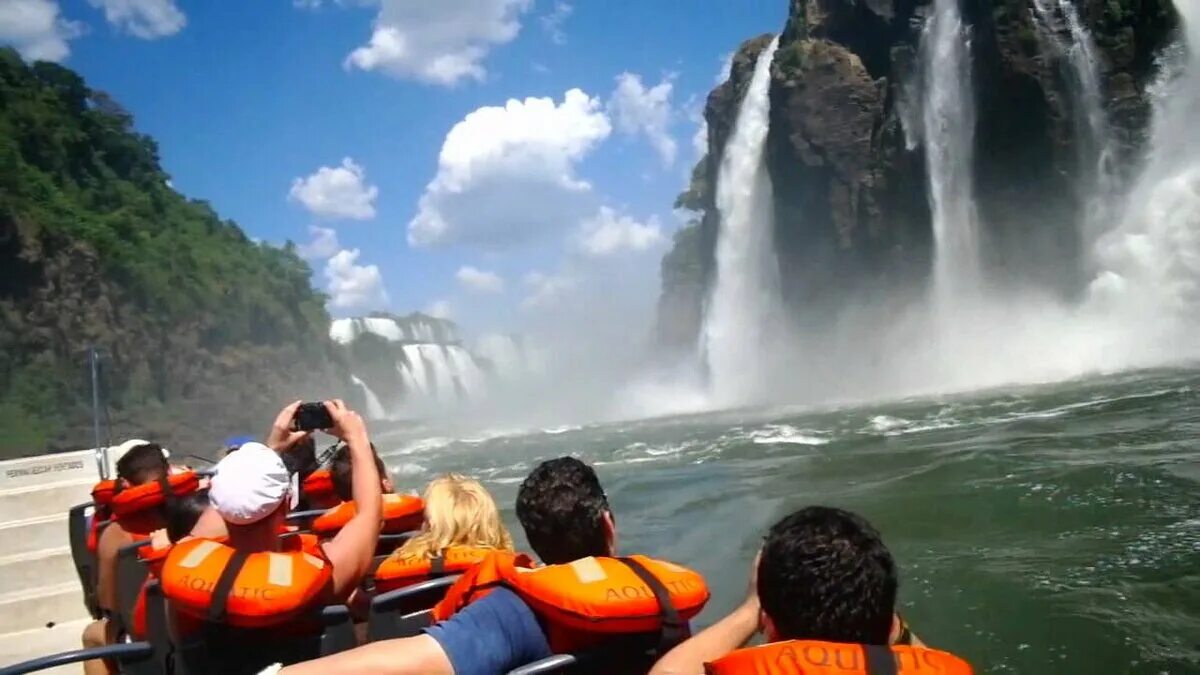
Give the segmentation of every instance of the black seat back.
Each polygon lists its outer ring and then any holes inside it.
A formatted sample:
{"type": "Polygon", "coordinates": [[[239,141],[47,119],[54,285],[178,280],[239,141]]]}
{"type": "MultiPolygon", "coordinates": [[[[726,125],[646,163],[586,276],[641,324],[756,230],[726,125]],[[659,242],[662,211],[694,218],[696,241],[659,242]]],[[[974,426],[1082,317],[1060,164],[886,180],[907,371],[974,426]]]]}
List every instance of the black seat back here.
{"type": "Polygon", "coordinates": [[[123,665],[121,669],[122,675],[162,675],[169,672],[169,662],[171,658],[172,649],[166,617],[166,609],[160,583],[157,579],[150,579],[145,586],[146,626],[146,635],[142,638],[152,646],[153,654],[150,658],[136,663],[123,665]]]}
{"type": "Polygon", "coordinates": [[[135,606],[143,585],[149,575],[149,567],[138,556],[138,552],[142,547],[150,544],[149,540],[124,545],[118,553],[116,577],[117,587],[117,615],[122,623],[121,628],[126,635],[133,627],[133,615],[135,606]]]}
{"type": "Polygon", "coordinates": [[[97,574],[97,563],[95,554],[88,549],[88,536],[94,511],[92,501],[71,507],[68,512],[69,544],[72,558],[82,589],[86,609],[94,620],[100,616],[96,592],[97,574]]]}
{"type": "Polygon", "coordinates": [[[372,599],[368,617],[367,639],[369,642],[417,635],[422,629],[432,624],[431,610],[445,595],[450,586],[457,580],[459,575],[453,575],[416,584],[379,595],[372,599]]]}
{"type": "Polygon", "coordinates": [[[563,675],[640,675],[649,671],[653,665],[664,653],[660,648],[660,637],[656,634],[616,636],[597,647],[575,653],[555,655],[510,671],[507,675],[544,675],[552,673],[563,675]]]}
{"type": "Polygon", "coordinates": [[[353,648],[356,644],[350,612],[345,606],[338,605],[324,608],[307,619],[312,625],[313,631],[296,631],[294,627],[249,629],[207,624],[197,634],[177,639],[172,662],[174,675],[205,675],[211,673],[226,675],[254,675],[266,667],[276,663],[287,665],[298,663],[353,648]]]}

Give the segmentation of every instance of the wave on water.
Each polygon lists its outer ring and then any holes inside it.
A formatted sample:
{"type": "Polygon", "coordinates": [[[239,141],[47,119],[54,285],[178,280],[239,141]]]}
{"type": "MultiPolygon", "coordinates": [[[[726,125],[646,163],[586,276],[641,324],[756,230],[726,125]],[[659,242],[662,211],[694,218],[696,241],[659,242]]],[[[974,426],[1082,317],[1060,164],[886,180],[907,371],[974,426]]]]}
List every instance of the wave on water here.
{"type": "Polygon", "coordinates": [[[393,464],[388,467],[390,473],[394,476],[412,476],[419,475],[426,472],[426,468],[420,464],[413,462],[402,462],[393,464]]]}
{"type": "Polygon", "coordinates": [[[803,430],[788,424],[773,424],[750,432],[749,436],[754,444],[789,444],[815,446],[828,444],[830,439],[816,434],[822,433],[811,430],[803,430]]]}

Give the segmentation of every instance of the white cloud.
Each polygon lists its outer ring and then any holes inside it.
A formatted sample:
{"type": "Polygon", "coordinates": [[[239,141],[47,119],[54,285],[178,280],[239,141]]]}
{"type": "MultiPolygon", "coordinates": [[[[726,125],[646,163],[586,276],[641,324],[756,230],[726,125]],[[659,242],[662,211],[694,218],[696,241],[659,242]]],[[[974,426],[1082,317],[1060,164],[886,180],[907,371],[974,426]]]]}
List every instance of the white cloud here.
{"type": "Polygon", "coordinates": [[[576,176],[576,165],[611,133],[611,125],[598,100],[577,89],[571,89],[558,106],[551,98],[528,98],[523,101],[509,100],[504,107],[483,107],[467,115],[448,133],[440,153],[438,172],[419,201],[418,213],[408,225],[408,241],[413,247],[458,242],[497,247],[530,241],[545,232],[569,226],[590,210],[591,185],[576,176]]]}
{"type": "Polygon", "coordinates": [[[548,35],[553,43],[557,45],[565,45],[567,41],[567,37],[562,27],[567,18],[573,13],[573,6],[565,1],[558,0],[551,11],[539,19],[543,29],[548,35]]]}
{"type": "Polygon", "coordinates": [[[386,304],[389,300],[383,285],[382,275],[376,265],[356,265],[360,253],[358,249],[340,251],[328,260],[324,272],[328,284],[327,288],[331,298],[330,303],[334,308],[352,310],[374,309],[386,304]]]}
{"type": "Polygon", "coordinates": [[[616,127],[620,132],[631,135],[643,134],[661,157],[665,165],[673,164],[677,150],[676,143],[668,131],[672,116],[671,99],[673,84],[668,78],[648,90],[639,75],[625,72],[616,77],[617,85],[608,106],[616,127]]]}
{"type": "Polygon", "coordinates": [[[486,271],[470,266],[463,266],[456,272],[456,280],[467,290],[476,293],[496,294],[504,292],[505,287],[504,279],[494,272],[486,271]]]}
{"type": "Polygon", "coordinates": [[[449,86],[465,79],[482,80],[487,73],[482,63],[492,47],[510,42],[520,32],[519,16],[530,8],[532,0],[378,0],[381,6],[368,44],[353,51],[344,62],[345,67],[366,70],[381,70],[394,76],[449,86]]]}
{"type": "Polygon", "coordinates": [[[537,309],[546,307],[555,303],[566,294],[575,288],[577,282],[572,276],[564,272],[553,275],[548,275],[534,270],[525,275],[523,281],[528,293],[520,305],[525,309],[537,309]]]}
{"type": "Polygon", "coordinates": [[[445,299],[432,301],[425,310],[425,313],[436,318],[445,319],[450,319],[453,315],[453,309],[450,302],[445,299]]]}
{"type": "Polygon", "coordinates": [[[316,10],[321,8],[323,4],[323,0],[293,0],[293,6],[299,9],[310,10],[316,10]]]}
{"type": "Polygon", "coordinates": [[[59,18],[59,4],[53,0],[1,0],[0,5],[0,44],[13,45],[26,60],[63,61],[70,53],[68,41],[82,35],[85,30],[83,24],[59,18]]]}
{"type": "Polygon", "coordinates": [[[331,228],[325,228],[311,225],[308,229],[312,237],[311,243],[299,245],[298,250],[301,257],[308,259],[324,259],[333,256],[340,248],[336,231],[331,228]]]}
{"type": "Polygon", "coordinates": [[[175,4],[174,0],[88,0],[93,7],[103,10],[107,21],[115,27],[140,38],[151,40],[172,35],[183,29],[187,20],[185,15],[175,4]]]}
{"type": "Polygon", "coordinates": [[[641,223],[629,216],[619,214],[609,207],[601,207],[597,214],[582,223],[579,235],[579,245],[583,252],[591,256],[598,257],[608,256],[627,251],[632,252],[642,252],[662,245],[666,241],[657,218],[652,217],[645,223],[641,223]]]}
{"type": "Polygon", "coordinates": [[[378,195],[378,187],[367,184],[364,169],[347,156],[338,167],[321,167],[307,178],[295,178],[289,193],[289,199],[300,203],[313,214],[324,217],[366,220],[375,217],[374,202],[378,195]]]}

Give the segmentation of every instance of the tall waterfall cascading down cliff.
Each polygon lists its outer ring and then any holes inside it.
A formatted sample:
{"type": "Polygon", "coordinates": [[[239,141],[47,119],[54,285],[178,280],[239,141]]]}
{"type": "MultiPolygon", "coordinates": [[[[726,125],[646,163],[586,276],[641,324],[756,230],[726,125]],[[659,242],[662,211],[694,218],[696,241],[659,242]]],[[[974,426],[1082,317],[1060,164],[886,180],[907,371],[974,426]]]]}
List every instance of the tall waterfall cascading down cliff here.
{"type": "Polygon", "coordinates": [[[741,104],[732,135],[727,143],[718,173],[716,199],[720,220],[716,251],[716,277],[705,315],[703,327],[703,344],[708,370],[710,392],[725,402],[741,402],[754,394],[761,382],[762,367],[768,366],[761,347],[751,336],[769,336],[771,323],[778,318],[781,308],[778,273],[774,247],[773,189],[764,159],[765,143],[769,125],[769,107],[770,67],[779,41],[777,37],[759,56],[750,82],[741,104]]]}
{"type": "Polygon", "coordinates": [[[982,290],[978,216],[972,175],[975,122],[974,95],[972,90],[970,37],[959,10],[958,0],[936,0],[934,13],[925,28],[921,46],[924,94],[922,132],[928,168],[928,181],[935,243],[933,281],[934,311],[940,323],[959,307],[977,300],[982,290]]]}

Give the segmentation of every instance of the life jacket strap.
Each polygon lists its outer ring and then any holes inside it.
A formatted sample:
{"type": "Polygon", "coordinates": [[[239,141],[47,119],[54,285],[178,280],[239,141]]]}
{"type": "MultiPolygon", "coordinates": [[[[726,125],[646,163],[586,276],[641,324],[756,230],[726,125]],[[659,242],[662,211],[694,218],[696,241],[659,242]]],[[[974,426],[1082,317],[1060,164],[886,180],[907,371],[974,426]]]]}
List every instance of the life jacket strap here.
{"type": "Polygon", "coordinates": [[[896,657],[889,647],[881,645],[861,645],[864,651],[866,671],[867,675],[897,675],[898,671],[896,657]]]}
{"type": "Polygon", "coordinates": [[[430,560],[430,576],[435,578],[445,576],[445,560],[444,556],[439,554],[430,560]]]}
{"type": "Polygon", "coordinates": [[[219,577],[212,594],[212,600],[207,613],[207,621],[211,624],[224,624],[227,618],[228,601],[236,579],[247,560],[250,553],[236,549],[219,577]]]}
{"type": "Polygon", "coordinates": [[[688,629],[678,610],[671,601],[669,592],[659,579],[637,560],[627,557],[618,557],[617,560],[629,567],[640,580],[645,583],[655,597],[660,610],[660,627],[658,651],[660,655],[665,653],[688,637],[688,629]]]}

